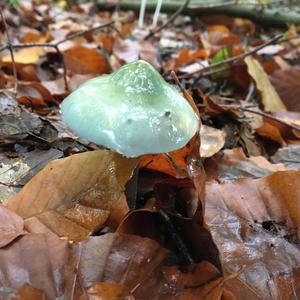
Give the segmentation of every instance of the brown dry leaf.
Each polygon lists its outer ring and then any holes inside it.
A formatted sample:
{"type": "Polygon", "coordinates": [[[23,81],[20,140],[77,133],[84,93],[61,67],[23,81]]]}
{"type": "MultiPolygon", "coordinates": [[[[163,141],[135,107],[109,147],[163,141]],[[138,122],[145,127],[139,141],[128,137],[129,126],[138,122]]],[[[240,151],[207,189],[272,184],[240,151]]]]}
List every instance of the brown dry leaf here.
{"type": "Polygon", "coordinates": [[[148,169],[157,171],[165,173],[178,178],[187,177],[186,159],[189,153],[190,153],[190,149],[189,144],[181,149],[170,152],[168,154],[148,155],[143,155],[140,160],[141,167],[145,167],[148,169]]]}
{"type": "MultiPolygon", "coordinates": [[[[7,247],[0,249],[0,286],[9,290],[13,290],[19,295],[23,295],[25,292],[32,297],[27,299],[33,299],[37,289],[46,294],[48,299],[55,299],[62,297],[61,299],[70,299],[74,289],[73,284],[76,274],[74,271],[75,267],[72,263],[70,249],[67,241],[60,239],[53,234],[28,234],[16,240],[7,247]],[[23,287],[28,284],[32,287],[23,287]]],[[[25,299],[27,298],[12,298],[15,299],[25,299]]]]}
{"type": "Polygon", "coordinates": [[[264,122],[263,126],[259,128],[256,128],[255,131],[258,135],[268,138],[276,142],[282,146],[285,146],[286,144],[285,140],[283,138],[279,128],[275,124],[271,124],[268,122],[264,122]]]}
{"type": "Polygon", "coordinates": [[[197,192],[191,180],[187,178],[181,179],[169,178],[171,179],[166,179],[159,182],[154,185],[154,192],[156,200],[154,206],[161,209],[166,212],[170,214],[174,214],[189,218],[193,218],[198,210],[199,204],[201,208],[201,203],[197,192]]]}
{"type": "Polygon", "coordinates": [[[51,91],[52,97],[55,98],[56,101],[59,100],[61,101],[70,93],[66,91],[65,87],[65,83],[63,78],[60,78],[55,80],[49,81],[44,81],[42,82],[42,86],[46,88],[49,91],[51,91]]]}
{"type": "Polygon", "coordinates": [[[279,171],[283,171],[287,168],[282,164],[271,164],[265,157],[261,156],[254,156],[246,157],[246,156],[241,148],[235,148],[233,149],[227,149],[221,152],[217,155],[205,161],[205,169],[208,181],[216,179],[219,181],[230,181],[235,180],[239,178],[258,178],[269,175],[274,172],[279,171]]]}
{"type": "Polygon", "coordinates": [[[139,59],[140,47],[139,43],[138,41],[134,41],[127,39],[126,40],[119,38],[117,38],[114,44],[113,51],[113,52],[118,58],[126,63],[129,63],[139,59]]]}
{"type": "Polygon", "coordinates": [[[49,41],[51,37],[51,34],[48,32],[42,34],[39,32],[34,31],[30,31],[26,33],[20,38],[20,41],[23,43],[44,43],[49,41]]]}
{"type": "Polygon", "coordinates": [[[300,68],[294,67],[296,68],[292,68],[285,70],[278,70],[272,74],[271,81],[282,100],[289,111],[296,111],[300,112],[300,104],[299,100],[300,94],[300,88],[299,84],[300,80],[300,68]]]}
{"type": "Polygon", "coordinates": [[[160,270],[163,262],[169,253],[166,249],[162,248],[158,243],[148,238],[143,238],[138,236],[113,233],[115,234],[108,234],[98,237],[91,237],[84,241],[74,246],[74,250],[78,259],[77,266],[78,264],[79,277],[81,280],[81,284],[84,288],[88,288],[94,284],[100,282],[108,282],[123,285],[135,292],[142,286],[147,284],[147,278],[160,270]]]}
{"type": "Polygon", "coordinates": [[[177,68],[183,65],[188,63],[188,64],[192,63],[198,59],[200,58],[205,59],[203,58],[208,58],[209,54],[209,52],[208,51],[203,49],[201,50],[197,50],[190,53],[190,49],[188,48],[184,48],[184,49],[180,51],[179,55],[175,63],[175,68],[177,68]]]}
{"type": "Polygon", "coordinates": [[[67,69],[73,74],[101,74],[108,73],[112,70],[107,59],[105,56],[95,49],[88,48],[81,46],[76,46],[64,52],[64,59],[67,69]]]}
{"type": "Polygon", "coordinates": [[[78,263],[79,277],[81,279],[81,285],[89,291],[92,285],[99,282],[107,282],[118,284],[112,292],[118,292],[122,286],[126,286],[131,292],[134,298],[139,299],[185,299],[180,298],[181,294],[187,290],[192,293],[202,290],[202,286],[206,283],[220,276],[218,270],[211,264],[207,262],[203,262],[185,268],[185,272],[180,271],[178,267],[164,267],[163,263],[169,252],[151,239],[138,237],[134,235],[118,234],[107,234],[100,237],[91,237],[87,240],[74,247],[77,255],[80,259],[78,263]],[[199,284],[199,290],[197,288],[199,284]]]}
{"type": "Polygon", "coordinates": [[[20,104],[24,104],[35,107],[38,106],[43,106],[43,107],[47,106],[47,103],[52,103],[53,99],[52,95],[48,89],[40,83],[38,82],[19,82],[18,87],[18,92],[17,99],[20,104]]]}
{"type": "Polygon", "coordinates": [[[255,59],[248,55],[244,60],[247,65],[248,72],[255,81],[257,88],[262,94],[262,101],[265,110],[271,112],[275,112],[286,111],[286,108],[276,91],[272,85],[268,77],[260,63],[255,59]]]}
{"type": "MultiPolygon", "coordinates": [[[[154,241],[147,238],[120,234],[110,234],[92,237],[80,243],[73,245],[51,233],[52,234],[32,234],[26,235],[16,240],[7,247],[0,249],[0,296],[3,288],[9,296],[16,295],[28,295],[29,298],[15,298],[19,299],[44,299],[36,297],[44,292],[48,299],[80,299],[81,295],[90,294],[94,291],[99,292],[106,287],[106,293],[125,294],[127,290],[136,293],[142,288],[147,291],[147,286],[151,287],[158,295],[162,280],[161,276],[157,277],[161,272],[162,264],[169,252],[154,241]],[[87,294],[82,290],[87,288],[87,294]]],[[[147,294],[154,293],[152,289],[140,299],[148,299],[147,294]]],[[[88,299],[94,299],[91,294],[88,299]]],[[[172,290],[169,286],[168,290],[172,290]]]]}
{"type": "Polygon", "coordinates": [[[204,158],[204,157],[207,158],[212,156],[221,150],[225,144],[226,136],[226,132],[215,128],[204,125],[201,125],[200,132],[200,136],[201,140],[200,145],[200,156],[204,158]]]}
{"type": "Polygon", "coordinates": [[[105,224],[116,226],[128,210],[124,192],[124,186],[132,174],[137,162],[135,159],[127,159],[118,154],[105,150],[90,152],[79,154],[63,159],[52,161],[39,173],[15,196],[9,199],[4,205],[17,213],[27,221],[31,218],[36,218],[54,232],[60,236],[65,236],[72,240],[81,240],[94,231],[100,228],[105,224]]]}
{"type": "Polygon", "coordinates": [[[220,267],[220,263],[217,249],[213,242],[210,234],[200,223],[200,218],[197,213],[193,219],[188,218],[184,218],[175,214],[173,215],[169,214],[165,218],[166,214],[159,213],[159,208],[155,207],[152,209],[141,209],[130,212],[118,227],[117,232],[122,233],[138,235],[143,237],[147,237],[158,242],[163,247],[172,251],[175,260],[182,265],[187,265],[191,264],[191,260],[195,263],[205,260],[210,262],[218,268],[220,267]],[[180,239],[182,242],[180,247],[177,239],[180,239]]]}
{"type": "Polygon", "coordinates": [[[271,157],[271,160],[275,163],[280,163],[285,165],[289,168],[291,169],[300,170],[300,145],[292,145],[292,146],[281,148],[271,157]]]}
{"type": "Polygon", "coordinates": [[[4,300],[6,299],[12,300],[10,299],[17,300],[45,300],[47,299],[46,294],[38,289],[36,289],[31,286],[27,284],[26,284],[17,290],[13,290],[9,289],[5,291],[1,290],[0,291],[0,298],[4,300]]]}
{"type": "Polygon", "coordinates": [[[157,171],[162,172],[168,174],[177,178],[183,178],[188,176],[188,168],[187,164],[189,160],[194,159],[199,159],[199,134],[196,134],[189,142],[186,146],[177,150],[170,152],[166,154],[150,155],[143,155],[140,159],[140,165],[148,169],[157,171]]]}
{"type": "Polygon", "coordinates": [[[19,236],[25,233],[23,229],[24,225],[24,222],[22,218],[16,214],[9,210],[4,207],[4,206],[0,205],[0,248],[4,247],[19,236]]]}
{"type": "Polygon", "coordinates": [[[205,221],[219,249],[224,273],[238,272],[244,265],[244,269],[238,279],[254,290],[260,299],[297,299],[300,294],[300,251],[298,246],[300,234],[300,190],[299,185],[300,171],[276,172],[269,176],[258,179],[243,179],[230,183],[222,183],[212,182],[207,184],[206,195],[206,206],[205,221]]]}
{"type": "Polygon", "coordinates": [[[135,298],[131,295],[130,291],[126,286],[113,283],[105,282],[101,282],[95,284],[88,288],[86,290],[82,296],[81,295],[80,300],[130,300],[134,300],[135,298]]]}
{"type": "Polygon", "coordinates": [[[32,151],[24,153],[20,153],[18,157],[10,158],[3,154],[0,154],[0,203],[5,202],[4,201],[17,193],[21,188],[24,185],[39,171],[50,161],[59,158],[63,156],[63,152],[60,151],[54,148],[50,148],[49,150],[42,150],[36,149],[32,151]]]}

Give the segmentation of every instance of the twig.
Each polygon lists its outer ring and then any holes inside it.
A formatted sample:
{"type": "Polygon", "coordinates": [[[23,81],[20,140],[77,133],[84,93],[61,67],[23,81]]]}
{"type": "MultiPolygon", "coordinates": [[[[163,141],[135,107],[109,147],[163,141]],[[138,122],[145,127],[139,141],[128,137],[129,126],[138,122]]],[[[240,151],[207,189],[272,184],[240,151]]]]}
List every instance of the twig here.
{"type": "Polygon", "coordinates": [[[143,39],[146,40],[153,36],[157,33],[159,32],[166,27],[178,17],[178,15],[180,15],[182,11],[186,9],[189,4],[190,0],[186,0],[185,2],[167,21],[156,29],[154,30],[150,30],[149,34],[143,39]]]}
{"type": "Polygon", "coordinates": [[[300,132],[300,127],[289,123],[281,119],[267,113],[261,111],[250,109],[250,108],[239,105],[235,105],[217,104],[220,106],[226,108],[238,109],[249,112],[255,114],[259,115],[277,122],[285,125],[295,130],[300,132]]]}
{"type": "Polygon", "coordinates": [[[1,182],[0,180],[0,185],[3,185],[7,187],[14,187],[21,188],[25,185],[23,184],[16,184],[1,182]]]}
{"type": "Polygon", "coordinates": [[[8,28],[5,17],[4,16],[1,8],[0,7],[0,12],[1,18],[4,28],[5,33],[7,38],[7,47],[9,50],[12,62],[13,71],[14,79],[14,83],[13,94],[15,101],[17,97],[18,82],[16,65],[14,58],[13,48],[8,31],[8,28]]]}
{"type": "Polygon", "coordinates": [[[54,48],[56,51],[61,61],[63,68],[63,75],[65,90],[68,91],[69,91],[69,89],[67,79],[67,70],[66,65],[64,59],[64,57],[57,44],[54,48]]]}
{"type": "MultiPolygon", "coordinates": [[[[9,49],[11,53],[12,57],[13,66],[15,67],[15,65],[13,57],[13,49],[31,48],[34,47],[46,47],[55,49],[57,53],[61,59],[63,67],[63,76],[64,80],[65,90],[68,91],[67,76],[67,69],[64,61],[62,52],[60,51],[59,46],[60,45],[66,42],[75,38],[97,30],[102,29],[106,27],[111,27],[116,30],[113,26],[114,21],[110,21],[110,22],[94,27],[81,31],[74,33],[68,36],[64,39],[58,41],[54,43],[29,43],[15,44],[11,44],[9,38],[7,45],[0,47],[0,52],[9,49]]],[[[14,70],[14,75],[17,79],[16,75],[17,76],[16,70],[14,70]]],[[[3,17],[2,11],[0,11],[1,13],[2,20],[4,20],[3,17]]],[[[7,35],[8,37],[8,32],[7,35]]]]}
{"type": "MultiPolygon", "coordinates": [[[[191,76],[196,74],[200,75],[204,75],[206,76],[216,72],[216,70],[213,71],[211,70],[219,67],[223,67],[231,63],[232,64],[242,60],[248,56],[252,55],[253,54],[267,46],[274,43],[284,36],[282,35],[284,34],[278,34],[272,38],[268,41],[260,45],[249,51],[239,55],[232,57],[229,58],[217,63],[208,66],[196,71],[186,74],[179,76],[179,78],[187,78],[191,76]]],[[[218,72],[222,70],[228,68],[226,67],[218,71],[217,69],[217,73],[218,72]]]]}

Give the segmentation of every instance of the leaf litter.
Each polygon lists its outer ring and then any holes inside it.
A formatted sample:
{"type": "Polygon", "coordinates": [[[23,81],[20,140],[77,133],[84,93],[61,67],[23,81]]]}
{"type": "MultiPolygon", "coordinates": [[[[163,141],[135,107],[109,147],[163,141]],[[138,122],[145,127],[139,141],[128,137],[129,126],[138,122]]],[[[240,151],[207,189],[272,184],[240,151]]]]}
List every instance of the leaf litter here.
{"type": "MultiPolygon", "coordinates": [[[[138,29],[136,14],[122,9],[113,13],[91,4],[74,4],[66,10],[66,0],[57,3],[21,1],[17,8],[4,7],[8,36],[13,37],[14,63],[8,49],[6,35],[2,35],[0,86],[0,199],[0,297],[4,299],[289,299],[298,299],[300,294],[299,208],[299,110],[295,100],[299,95],[297,84],[299,63],[296,27],[291,25],[282,42],[274,34],[282,34],[282,29],[265,29],[246,19],[227,17],[179,17],[147,39],[152,13],[147,13],[147,26],[138,29]],[[144,59],[156,67],[169,82],[182,91],[201,119],[200,131],[184,148],[169,153],[143,156],[138,159],[129,159],[79,138],[68,130],[60,120],[59,105],[67,95],[85,81],[98,75],[110,73],[126,63],[138,59],[144,59]],[[14,70],[17,74],[17,90],[15,86],[14,70]]],[[[169,20],[161,16],[159,23],[169,20]]]]}

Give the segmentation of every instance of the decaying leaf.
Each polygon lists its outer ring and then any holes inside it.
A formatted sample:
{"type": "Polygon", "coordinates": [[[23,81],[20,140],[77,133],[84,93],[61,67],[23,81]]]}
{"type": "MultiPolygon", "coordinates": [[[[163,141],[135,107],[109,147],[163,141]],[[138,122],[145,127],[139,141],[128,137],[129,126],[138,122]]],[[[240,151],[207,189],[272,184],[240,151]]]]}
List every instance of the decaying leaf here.
{"type": "Polygon", "coordinates": [[[16,238],[24,233],[23,226],[24,228],[24,222],[21,217],[20,217],[14,213],[4,207],[4,206],[0,205],[0,248],[4,247],[16,238]]]}
{"type": "Polygon", "coordinates": [[[258,178],[269,175],[277,171],[285,171],[286,167],[282,164],[278,162],[278,164],[271,164],[265,157],[261,156],[256,156],[246,157],[246,156],[241,148],[235,148],[233,149],[226,149],[210,159],[205,161],[205,169],[208,181],[215,179],[219,181],[232,181],[241,178],[258,178]]]}
{"type": "Polygon", "coordinates": [[[289,168],[291,169],[300,170],[300,145],[293,145],[291,146],[282,148],[277,151],[271,158],[271,160],[275,163],[280,163],[285,165],[289,168]]]}
{"type": "Polygon", "coordinates": [[[264,107],[266,111],[273,112],[286,111],[286,108],[276,91],[272,85],[267,75],[258,61],[250,56],[245,57],[245,62],[248,68],[248,72],[255,81],[256,85],[258,89],[262,94],[262,100],[264,107]]]}
{"type": "Polygon", "coordinates": [[[292,299],[299,294],[300,288],[299,284],[300,268],[300,251],[298,246],[300,233],[300,208],[299,204],[300,190],[299,185],[300,171],[283,171],[258,179],[243,179],[232,182],[220,184],[216,182],[207,183],[205,220],[220,251],[220,256],[225,273],[238,272],[242,265],[246,267],[238,278],[255,291],[260,299],[279,299],[285,297],[292,299]]]}
{"type": "Polygon", "coordinates": [[[119,300],[133,300],[135,299],[128,288],[126,286],[118,284],[106,282],[99,282],[101,283],[97,283],[86,289],[82,296],[81,295],[80,300],[93,300],[91,299],[98,300],[96,299],[103,300],[112,300],[110,299],[119,300]]]}
{"type": "Polygon", "coordinates": [[[72,240],[81,240],[94,231],[98,229],[109,220],[109,225],[116,226],[123,216],[127,213],[128,209],[124,193],[124,186],[129,179],[136,164],[136,159],[127,159],[122,156],[106,150],[101,150],[74,155],[64,159],[52,161],[39,173],[16,195],[8,200],[5,205],[25,219],[36,218],[54,232],[60,236],[65,236],[72,240]]]}
{"type": "Polygon", "coordinates": [[[215,128],[204,125],[202,125],[200,129],[200,136],[201,140],[200,147],[200,156],[204,158],[205,157],[210,157],[217,153],[224,146],[226,137],[226,132],[215,128]]]}
{"type": "Polygon", "coordinates": [[[81,46],[76,46],[64,52],[64,59],[67,69],[73,74],[100,74],[109,73],[111,69],[108,61],[106,57],[98,52],[96,49],[92,49],[81,46]]]}
{"type": "Polygon", "coordinates": [[[300,89],[299,85],[300,77],[300,68],[294,67],[296,68],[292,68],[285,70],[277,70],[272,74],[271,81],[281,98],[285,105],[289,111],[300,111],[299,96],[300,98],[300,89]]]}
{"type": "Polygon", "coordinates": [[[26,287],[27,291],[31,297],[26,299],[33,299],[37,289],[45,293],[49,299],[55,299],[59,297],[64,297],[69,300],[74,291],[73,284],[75,280],[75,267],[72,263],[68,242],[59,238],[53,234],[30,234],[22,237],[5,248],[0,249],[0,286],[9,290],[22,295],[22,290],[26,284],[33,288],[26,287]]]}

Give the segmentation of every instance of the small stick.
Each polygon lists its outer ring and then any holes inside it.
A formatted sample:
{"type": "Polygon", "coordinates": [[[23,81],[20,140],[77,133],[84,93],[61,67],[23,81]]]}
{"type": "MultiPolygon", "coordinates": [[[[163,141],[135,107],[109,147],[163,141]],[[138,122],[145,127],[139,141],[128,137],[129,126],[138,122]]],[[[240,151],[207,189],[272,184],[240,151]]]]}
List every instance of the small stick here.
{"type": "Polygon", "coordinates": [[[7,47],[9,50],[12,62],[13,71],[14,79],[14,83],[13,94],[15,101],[17,97],[18,83],[17,73],[16,64],[14,58],[13,46],[12,45],[8,31],[8,27],[6,21],[6,20],[3,14],[2,9],[0,9],[0,13],[2,22],[4,27],[4,29],[7,39],[7,47]]]}
{"type": "MultiPolygon", "coordinates": [[[[223,67],[228,64],[232,64],[242,60],[248,56],[252,55],[253,54],[267,46],[274,43],[284,36],[282,35],[284,34],[278,34],[272,38],[268,41],[260,45],[249,51],[239,55],[232,57],[229,58],[217,63],[208,66],[196,71],[186,74],[179,76],[179,78],[187,78],[191,76],[196,74],[203,75],[210,75],[212,70],[213,69],[219,67],[223,67]],[[206,72],[206,71],[210,71],[211,72],[206,72]]],[[[218,70],[216,71],[220,71],[222,70],[218,70]]]]}
{"type": "Polygon", "coordinates": [[[190,1],[191,0],[186,0],[185,2],[167,21],[156,29],[154,30],[150,30],[149,34],[143,39],[146,40],[153,36],[157,33],[159,32],[166,27],[178,17],[181,13],[181,12],[185,10],[188,5],[190,1]]]}
{"type": "Polygon", "coordinates": [[[57,44],[55,47],[54,47],[57,53],[61,60],[63,67],[63,75],[65,90],[68,91],[69,91],[69,89],[67,79],[67,70],[66,65],[64,59],[64,57],[57,44]]]}
{"type": "Polygon", "coordinates": [[[295,130],[300,132],[300,127],[296,125],[291,124],[281,119],[267,113],[260,111],[255,110],[239,105],[235,105],[217,104],[225,108],[229,108],[238,109],[249,112],[255,114],[260,115],[264,117],[272,120],[285,125],[295,130]]]}

